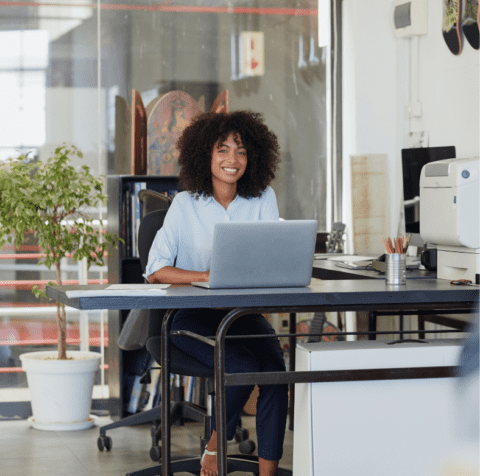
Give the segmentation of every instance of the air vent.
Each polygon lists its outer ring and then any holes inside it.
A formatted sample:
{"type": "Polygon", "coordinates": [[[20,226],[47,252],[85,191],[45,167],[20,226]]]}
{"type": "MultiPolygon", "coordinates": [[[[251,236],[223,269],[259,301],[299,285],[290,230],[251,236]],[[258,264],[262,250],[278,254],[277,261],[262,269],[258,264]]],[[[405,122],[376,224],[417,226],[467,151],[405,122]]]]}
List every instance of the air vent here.
{"type": "Polygon", "coordinates": [[[449,170],[449,163],[431,163],[425,165],[425,177],[431,177],[448,176],[449,170]]]}

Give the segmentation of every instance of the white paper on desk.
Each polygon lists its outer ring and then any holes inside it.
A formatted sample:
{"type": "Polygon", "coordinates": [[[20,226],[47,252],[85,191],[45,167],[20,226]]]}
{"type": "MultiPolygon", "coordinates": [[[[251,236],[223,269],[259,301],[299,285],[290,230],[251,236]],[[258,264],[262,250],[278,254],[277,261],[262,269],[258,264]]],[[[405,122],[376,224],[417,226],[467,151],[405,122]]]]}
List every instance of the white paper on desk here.
{"type": "Polygon", "coordinates": [[[114,285],[111,285],[106,288],[101,289],[77,290],[66,291],[67,298],[92,297],[130,296],[142,296],[156,294],[163,294],[170,285],[171,284],[118,284],[114,285]]]}
{"type": "Polygon", "coordinates": [[[167,288],[171,286],[170,284],[114,284],[109,286],[104,290],[128,290],[126,291],[134,290],[151,291],[162,290],[167,288]]]}
{"type": "Polygon", "coordinates": [[[356,255],[354,256],[343,256],[340,254],[336,255],[335,255],[330,258],[328,258],[328,261],[346,261],[350,262],[363,261],[373,260],[379,257],[363,256],[356,255]]]}

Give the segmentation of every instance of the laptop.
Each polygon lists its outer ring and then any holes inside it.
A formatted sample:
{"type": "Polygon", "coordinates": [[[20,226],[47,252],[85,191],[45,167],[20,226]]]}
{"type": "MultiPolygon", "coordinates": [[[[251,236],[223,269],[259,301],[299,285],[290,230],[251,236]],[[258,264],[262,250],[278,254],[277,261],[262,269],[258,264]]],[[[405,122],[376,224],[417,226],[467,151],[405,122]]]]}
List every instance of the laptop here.
{"type": "Polygon", "coordinates": [[[192,285],[211,289],[230,288],[289,287],[304,287],[309,285],[311,281],[318,223],[317,220],[281,220],[273,221],[226,222],[214,224],[212,256],[209,282],[193,282],[192,285]]]}

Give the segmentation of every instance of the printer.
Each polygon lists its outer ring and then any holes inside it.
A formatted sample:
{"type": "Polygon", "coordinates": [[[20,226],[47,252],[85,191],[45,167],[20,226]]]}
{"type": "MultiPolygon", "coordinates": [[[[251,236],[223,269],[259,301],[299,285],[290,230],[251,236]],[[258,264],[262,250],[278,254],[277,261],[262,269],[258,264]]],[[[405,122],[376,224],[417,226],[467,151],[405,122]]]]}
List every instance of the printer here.
{"type": "Polygon", "coordinates": [[[460,159],[447,159],[425,164],[421,170],[420,183],[420,236],[426,243],[434,245],[437,249],[437,278],[450,280],[461,279],[467,279],[478,284],[480,269],[480,191],[479,186],[480,164],[480,157],[460,159]]]}

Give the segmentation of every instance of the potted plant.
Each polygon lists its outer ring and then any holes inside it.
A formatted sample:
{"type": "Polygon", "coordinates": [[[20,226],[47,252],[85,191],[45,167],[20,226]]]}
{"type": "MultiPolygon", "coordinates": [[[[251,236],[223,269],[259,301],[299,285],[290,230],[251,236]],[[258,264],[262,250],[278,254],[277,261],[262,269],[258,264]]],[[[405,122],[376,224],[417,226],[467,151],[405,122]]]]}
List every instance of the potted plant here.
{"type": "MultiPolygon", "coordinates": [[[[106,202],[106,196],[102,194],[102,179],[93,177],[88,166],[74,167],[71,163],[72,157],[83,158],[82,152],[75,147],[62,145],[44,162],[29,162],[25,156],[9,160],[0,165],[0,248],[7,242],[14,243],[18,248],[28,234],[33,234],[43,254],[38,264],[45,264],[49,269],[54,266],[56,273],[56,284],[62,285],[61,263],[63,258],[70,257],[76,262],[85,258],[89,266],[93,264],[103,265],[108,244],[115,245],[118,241],[118,237],[95,227],[89,212],[106,202]]],[[[67,351],[65,305],[57,303],[58,351],[33,352],[21,355],[22,367],[26,372],[32,403],[32,426],[39,429],[65,430],[89,428],[93,423],[90,412],[95,372],[99,369],[101,354],[92,352],[67,351]],[[85,381],[80,380],[80,376],[85,376],[85,381]],[[65,377],[67,381],[57,380],[65,377]]],[[[36,286],[32,289],[36,296],[46,296],[44,290],[36,286]]]]}

